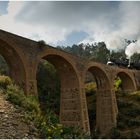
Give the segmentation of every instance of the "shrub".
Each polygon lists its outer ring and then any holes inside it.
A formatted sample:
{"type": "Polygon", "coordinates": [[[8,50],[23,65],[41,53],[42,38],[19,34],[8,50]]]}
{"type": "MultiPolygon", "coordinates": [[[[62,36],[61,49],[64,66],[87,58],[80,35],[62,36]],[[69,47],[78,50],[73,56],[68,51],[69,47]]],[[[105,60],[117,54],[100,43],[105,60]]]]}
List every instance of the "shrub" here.
{"type": "Polygon", "coordinates": [[[112,128],[111,131],[111,138],[115,139],[120,138],[121,135],[119,130],[116,128],[112,128]]]}
{"type": "Polygon", "coordinates": [[[128,102],[122,99],[117,99],[118,109],[126,108],[130,108],[133,104],[132,102],[128,102]]]}
{"type": "Polygon", "coordinates": [[[134,119],[132,119],[128,121],[128,126],[140,126],[140,120],[134,119]]]}
{"type": "Polygon", "coordinates": [[[26,98],[22,89],[21,89],[16,85],[10,84],[12,85],[8,85],[6,91],[5,91],[7,96],[7,100],[11,101],[13,104],[17,105],[22,106],[23,102],[24,104],[25,98],[26,98]]]}
{"type": "Polygon", "coordinates": [[[140,138],[140,134],[139,134],[136,132],[132,131],[131,133],[131,137],[130,135],[131,139],[139,139],[140,138]]]}
{"type": "Polygon", "coordinates": [[[123,113],[128,116],[135,117],[136,115],[140,115],[140,107],[135,105],[134,105],[129,108],[127,108],[125,112],[123,113]]]}
{"type": "Polygon", "coordinates": [[[116,92],[120,91],[121,89],[122,81],[118,76],[114,81],[114,87],[116,92]]]}
{"type": "Polygon", "coordinates": [[[78,126],[76,127],[77,126],[73,127],[64,127],[63,130],[63,138],[66,139],[64,138],[71,139],[87,139],[92,138],[86,133],[84,133],[82,129],[78,126]]]}
{"type": "Polygon", "coordinates": [[[34,111],[38,113],[40,112],[40,108],[39,103],[36,97],[34,96],[27,96],[22,104],[22,107],[26,110],[30,112],[34,111]]]}
{"type": "Polygon", "coordinates": [[[66,127],[58,123],[59,122],[58,117],[57,115],[52,112],[53,111],[48,110],[46,115],[43,114],[40,108],[39,103],[37,98],[33,96],[28,96],[26,97],[22,89],[18,86],[9,82],[10,83],[3,87],[6,89],[4,91],[6,95],[6,99],[13,103],[14,104],[19,106],[25,109],[26,113],[25,114],[26,121],[33,121],[36,126],[40,132],[41,138],[60,138],[89,138],[89,136],[82,131],[79,127],[66,127]]]}
{"type": "Polygon", "coordinates": [[[0,75],[0,87],[4,89],[6,89],[7,86],[11,84],[12,84],[12,79],[11,81],[10,77],[2,75],[1,77],[0,75]]]}
{"type": "Polygon", "coordinates": [[[87,83],[85,86],[85,91],[87,95],[91,95],[96,93],[96,83],[94,82],[89,82],[91,83],[87,83]]]}

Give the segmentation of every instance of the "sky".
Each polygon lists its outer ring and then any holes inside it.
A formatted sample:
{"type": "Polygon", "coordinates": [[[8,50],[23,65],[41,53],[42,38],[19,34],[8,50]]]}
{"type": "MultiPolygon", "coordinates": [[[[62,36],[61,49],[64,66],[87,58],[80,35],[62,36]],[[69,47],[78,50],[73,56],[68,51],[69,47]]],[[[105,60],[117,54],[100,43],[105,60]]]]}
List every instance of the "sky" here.
{"type": "Polygon", "coordinates": [[[113,50],[117,50],[126,47],[126,53],[130,56],[135,52],[140,52],[140,20],[139,16],[140,10],[140,2],[127,1],[9,1],[11,2],[5,1],[0,1],[0,29],[4,30],[35,40],[44,40],[48,44],[55,46],[59,45],[66,46],[74,44],[85,43],[93,43],[103,41],[106,43],[108,49],[113,50]],[[124,39],[134,40],[132,39],[139,40],[135,43],[131,43],[127,48],[124,39]]]}

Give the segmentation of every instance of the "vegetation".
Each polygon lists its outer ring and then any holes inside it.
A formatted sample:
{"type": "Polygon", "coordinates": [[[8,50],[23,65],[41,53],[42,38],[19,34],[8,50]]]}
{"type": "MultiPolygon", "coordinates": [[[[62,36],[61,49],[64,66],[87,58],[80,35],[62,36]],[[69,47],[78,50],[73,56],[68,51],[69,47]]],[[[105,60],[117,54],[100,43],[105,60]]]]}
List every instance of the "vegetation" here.
{"type": "Polygon", "coordinates": [[[120,92],[122,87],[122,80],[118,77],[116,77],[114,81],[114,84],[115,92],[120,92]]]}
{"type": "Polygon", "coordinates": [[[84,58],[86,59],[93,60],[98,62],[105,63],[107,62],[109,55],[110,57],[110,52],[106,47],[105,43],[103,42],[98,42],[100,43],[91,44],[93,45],[87,44],[82,44],[84,43],[77,45],[75,45],[75,44],[70,47],[71,46],[64,47],[60,46],[62,47],[58,46],[58,48],[73,54],[84,58]]]}
{"type": "Polygon", "coordinates": [[[116,138],[127,138],[131,139],[136,138],[140,138],[140,104],[138,100],[140,97],[140,90],[139,92],[133,93],[127,93],[121,94],[123,93],[117,93],[117,99],[119,114],[118,112],[117,126],[116,131],[120,133],[116,138]]]}
{"type": "Polygon", "coordinates": [[[42,60],[39,65],[38,67],[37,78],[38,95],[40,103],[40,104],[42,111],[46,114],[47,112],[46,107],[47,105],[47,108],[54,112],[55,114],[59,115],[59,113],[60,107],[59,109],[60,103],[60,84],[59,77],[57,71],[54,66],[47,61],[46,60],[42,60]]]}
{"type": "MultiPolygon", "coordinates": [[[[135,92],[131,93],[121,91],[121,84],[122,82],[120,78],[118,77],[117,77],[114,82],[114,84],[116,91],[117,102],[119,113],[118,112],[117,123],[117,127],[112,129],[109,133],[102,137],[102,138],[121,139],[125,138],[126,139],[133,139],[140,138],[140,91],[135,92]]],[[[94,82],[92,83],[93,82],[86,84],[87,101],[88,105],[88,109],[90,124],[92,134],[91,137],[94,138],[101,138],[99,133],[95,132],[96,108],[96,87],[94,82]]]]}
{"type": "Polygon", "coordinates": [[[131,61],[136,63],[140,63],[140,53],[134,53],[131,57],[131,61]]]}
{"type": "MultiPolygon", "coordinates": [[[[13,103],[15,105],[20,107],[24,110],[26,111],[26,119],[34,122],[40,133],[40,138],[89,138],[89,136],[88,135],[83,133],[81,129],[78,127],[67,127],[60,124],[59,125],[58,118],[54,113],[49,110],[48,111],[46,115],[43,114],[40,108],[40,105],[37,98],[33,96],[28,96],[26,97],[22,89],[16,85],[12,82],[11,81],[8,85],[7,82],[8,81],[4,80],[1,80],[0,83],[2,82],[0,85],[1,92],[5,94],[6,95],[6,99],[13,103]],[[4,82],[5,81],[5,84],[4,82]]],[[[5,79],[7,79],[7,77],[5,77],[5,79]]],[[[4,75],[3,78],[4,79],[4,75]]]]}
{"type": "MultiPolygon", "coordinates": [[[[38,99],[32,96],[25,97],[23,90],[18,87],[8,76],[0,76],[0,88],[6,96],[6,99],[10,101],[17,106],[21,107],[24,110],[26,110],[26,116],[27,120],[33,121],[38,129],[40,133],[40,138],[90,138],[87,134],[83,133],[83,131],[78,127],[67,127],[59,124],[59,117],[60,95],[60,82],[59,75],[55,67],[45,60],[42,60],[38,66],[37,79],[38,93],[39,97],[38,99]]],[[[118,121],[117,128],[113,128],[110,133],[106,135],[106,138],[140,138],[139,134],[140,134],[140,103],[140,92],[130,93],[124,93],[120,92],[121,90],[121,83],[122,83],[121,79],[117,77],[114,83],[116,93],[119,112],[118,117],[118,121]]],[[[109,58],[116,59],[124,59],[127,57],[124,50],[118,50],[117,52],[108,50],[104,42],[99,42],[94,44],[82,44],[64,47],[58,46],[58,48],[66,51],[83,58],[96,61],[102,63],[106,64],[109,58]]],[[[99,137],[98,132],[95,132],[96,118],[96,85],[95,81],[91,81],[86,84],[85,88],[87,97],[88,109],[90,123],[90,127],[92,132],[91,138],[100,138],[99,137]]],[[[0,57],[0,75],[9,75],[9,69],[3,57],[0,57]]],[[[138,62],[140,54],[134,54],[131,58],[132,59],[138,62]]],[[[45,43],[41,40],[39,43],[41,48],[45,43]]]]}
{"type": "Polygon", "coordinates": [[[108,134],[103,138],[120,139],[133,139],[140,138],[140,101],[140,91],[130,93],[121,91],[121,90],[120,86],[122,81],[121,81],[119,77],[115,79],[115,81],[114,85],[116,90],[116,94],[118,109],[117,123],[117,127],[112,129],[109,134],[108,134]]]}
{"type": "Polygon", "coordinates": [[[96,87],[97,88],[95,80],[92,80],[92,81],[85,84],[85,89],[87,102],[88,112],[89,118],[90,128],[91,134],[91,138],[98,138],[98,137],[95,130],[97,129],[95,129],[96,123],[96,89],[97,91],[96,87]]]}
{"type": "Polygon", "coordinates": [[[3,75],[9,75],[9,69],[8,65],[5,60],[3,56],[0,55],[0,74],[3,75]]]}
{"type": "MultiPolygon", "coordinates": [[[[84,44],[82,43],[78,45],[75,44],[71,46],[59,46],[56,48],[61,49],[68,52],[81,57],[87,59],[96,61],[102,63],[106,64],[109,59],[113,60],[115,59],[124,60],[128,57],[127,56],[125,53],[125,47],[127,46],[124,46],[124,49],[112,50],[107,49],[105,42],[100,42],[96,43],[96,42],[93,44],[84,44]]],[[[140,53],[134,53],[130,58],[132,62],[134,62],[139,63],[140,57],[140,53]]],[[[138,40],[125,40],[126,44],[128,45],[133,42],[134,43],[138,40]]]]}

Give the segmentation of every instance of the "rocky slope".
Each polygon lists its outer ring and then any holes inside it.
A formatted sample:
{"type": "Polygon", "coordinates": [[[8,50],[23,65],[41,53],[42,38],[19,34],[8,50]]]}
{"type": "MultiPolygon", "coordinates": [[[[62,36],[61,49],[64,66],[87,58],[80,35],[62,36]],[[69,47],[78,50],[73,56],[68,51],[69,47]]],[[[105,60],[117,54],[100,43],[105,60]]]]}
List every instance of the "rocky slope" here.
{"type": "Polygon", "coordinates": [[[0,139],[21,139],[26,138],[28,139],[39,138],[38,130],[35,128],[34,124],[26,119],[25,120],[25,115],[26,113],[17,106],[15,106],[8,101],[5,100],[5,95],[1,93],[0,94],[0,139]]]}

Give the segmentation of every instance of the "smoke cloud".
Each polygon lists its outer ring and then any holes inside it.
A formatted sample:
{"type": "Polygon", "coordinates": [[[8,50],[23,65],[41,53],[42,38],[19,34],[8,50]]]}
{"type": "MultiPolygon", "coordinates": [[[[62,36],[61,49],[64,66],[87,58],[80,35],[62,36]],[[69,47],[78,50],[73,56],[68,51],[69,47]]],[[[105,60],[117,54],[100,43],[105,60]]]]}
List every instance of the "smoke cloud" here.
{"type": "Polygon", "coordinates": [[[134,53],[140,53],[140,40],[136,41],[138,42],[132,43],[130,44],[126,47],[125,52],[129,59],[134,53]]]}

